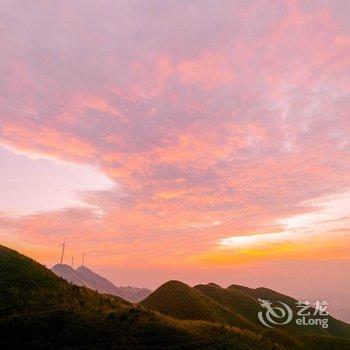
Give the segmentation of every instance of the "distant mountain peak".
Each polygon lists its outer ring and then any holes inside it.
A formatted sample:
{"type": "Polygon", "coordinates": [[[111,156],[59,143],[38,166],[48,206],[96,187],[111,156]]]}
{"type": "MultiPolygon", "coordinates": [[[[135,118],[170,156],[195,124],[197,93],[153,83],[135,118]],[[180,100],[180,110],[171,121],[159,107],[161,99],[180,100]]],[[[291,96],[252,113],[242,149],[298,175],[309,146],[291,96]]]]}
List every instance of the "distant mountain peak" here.
{"type": "Polygon", "coordinates": [[[60,277],[61,277],[69,282],[79,286],[86,286],[90,288],[91,286],[86,284],[86,281],[85,281],[78,275],[74,269],[69,266],[65,264],[59,264],[61,263],[54,265],[51,269],[54,273],[60,277]]]}
{"type": "Polygon", "coordinates": [[[51,268],[54,269],[52,268],[59,269],[57,268],[62,269],[73,270],[74,272],[74,269],[68,265],[67,264],[57,263],[59,264],[56,264],[51,268]]]}
{"type": "Polygon", "coordinates": [[[85,266],[81,266],[74,270],[73,268],[65,264],[55,264],[51,269],[55,274],[61,277],[70,282],[79,286],[85,286],[89,288],[97,291],[103,294],[109,294],[117,296],[131,302],[138,302],[142,300],[148,296],[152,291],[145,288],[129,287],[118,287],[111,282],[106,278],[100,275],[89,268],[85,266]]]}
{"type": "Polygon", "coordinates": [[[76,271],[88,271],[93,272],[93,271],[84,265],[79,266],[77,269],[76,267],[76,271]]]}

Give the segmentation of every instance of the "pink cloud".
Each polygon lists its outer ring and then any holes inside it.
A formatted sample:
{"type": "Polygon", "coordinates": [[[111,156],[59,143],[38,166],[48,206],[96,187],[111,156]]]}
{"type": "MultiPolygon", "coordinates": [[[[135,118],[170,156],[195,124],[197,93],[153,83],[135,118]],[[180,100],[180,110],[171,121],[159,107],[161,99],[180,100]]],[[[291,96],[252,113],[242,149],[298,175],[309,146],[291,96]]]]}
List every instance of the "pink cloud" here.
{"type": "Polygon", "coordinates": [[[217,87],[221,85],[228,85],[234,78],[233,66],[227,57],[220,53],[216,53],[204,52],[200,58],[181,62],[177,65],[181,80],[185,84],[196,84],[205,89],[209,89],[217,87]]]}
{"type": "Polygon", "coordinates": [[[349,188],[349,109],[349,31],[346,0],[334,3],[289,1],[283,2],[255,1],[247,3],[224,1],[219,5],[173,2],[164,6],[155,1],[152,5],[78,1],[68,5],[56,1],[43,6],[24,7],[22,2],[10,1],[2,6],[0,70],[1,74],[0,141],[7,146],[74,162],[96,166],[116,183],[119,190],[80,192],[81,200],[100,209],[103,216],[89,209],[69,209],[17,218],[1,218],[2,226],[15,231],[29,243],[54,245],[65,232],[75,249],[87,240],[96,247],[92,253],[96,260],[105,254],[104,264],[152,261],[154,270],[176,259],[190,270],[189,258],[210,251],[219,239],[232,236],[284,231],[279,219],[314,210],[302,204],[307,200],[344,191],[349,188]]]}

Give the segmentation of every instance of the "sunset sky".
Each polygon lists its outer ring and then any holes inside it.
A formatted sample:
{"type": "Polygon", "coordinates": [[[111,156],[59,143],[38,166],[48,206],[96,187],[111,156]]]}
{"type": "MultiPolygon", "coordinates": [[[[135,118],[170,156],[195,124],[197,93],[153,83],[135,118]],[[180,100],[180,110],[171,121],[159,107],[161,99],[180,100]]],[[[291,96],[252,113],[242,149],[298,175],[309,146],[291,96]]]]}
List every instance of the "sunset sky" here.
{"type": "Polygon", "coordinates": [[[325,298],[338,305],[350,304],[350,86],[350,1],[214,1],[145,1],[77,0],[68,2],[36,0],[25,1],[2,0],[0,8],[0,241],[50,266],[59,261],[61,242],[67,241],[66,262],[74,255],[78,265],[85,251],[87,265],[119,285],[143,286],[153,288],[170,279],[179,279],[190,284],[213,282],[226,286],[235,282],[255,287],[263,285],[303,298],[325,298]]]}

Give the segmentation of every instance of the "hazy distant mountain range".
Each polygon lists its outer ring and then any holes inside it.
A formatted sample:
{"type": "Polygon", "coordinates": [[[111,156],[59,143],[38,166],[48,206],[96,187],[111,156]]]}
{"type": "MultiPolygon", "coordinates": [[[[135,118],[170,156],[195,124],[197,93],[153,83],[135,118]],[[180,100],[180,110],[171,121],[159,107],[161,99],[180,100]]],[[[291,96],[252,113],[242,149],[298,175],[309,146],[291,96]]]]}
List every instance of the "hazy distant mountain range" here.
{"type": "Polygon", "coordinates": [[[332,314],[336,317],[345,322],[350,323],[350,307],[343,307],[345,308],[340,308],[334,309],[332,314]]]}
{"type": "Polygon", "coordinates": [[[143,349],[254,350],[350,350],[350,325],[329,316],[329,329],[324,329],[319,326],[301,327],[291,324],[274,328],[265,328],[258,320],[257,315],[261,308],[258,298],[281,301],[294,308],[295,299],[266,288],[251,289],[243,286],[232,285],[226,289],[215,284],[199,285],[193,288],[179,281],[170,281],[164,284],[137,305],[110,294],[101,294],[91,289],[97,286],[109,291],[113,289],[109,281],[85,268],[74,270],[66,265],[57,265],[54,270],[64,273],[78,283],[89,283],[89,288],[81,287],[68,282],[40,264],[8,248],[0,246],[0,349],[24,348],[29,349],[143,349]]]}
{"type": "Polygon", "coordinates": [[[75,270],[69,266],[65,264],[55,264],[51,269],[55,274],[74,284],[78,286],[84,286],[97,291],[103,294],[109,294],[117,296],[134,303],[138,302],[144,299],[153,292],[148,289],[144,288],[130,287],[119,287],[115,286],[112,282],[84,266],[81,266],[75,270]]]}

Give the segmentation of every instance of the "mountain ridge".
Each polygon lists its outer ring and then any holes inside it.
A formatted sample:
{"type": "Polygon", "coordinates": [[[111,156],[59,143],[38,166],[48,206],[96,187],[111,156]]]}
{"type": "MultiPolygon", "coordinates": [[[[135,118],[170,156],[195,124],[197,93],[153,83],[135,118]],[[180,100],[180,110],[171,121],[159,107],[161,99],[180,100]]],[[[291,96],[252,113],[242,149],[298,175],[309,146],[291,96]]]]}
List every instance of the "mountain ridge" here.
{"type": "MultiPolygon", "coordinates": [[[[268,300],[272,302],[283,302],[287,304],[293,311],[293,315],[297,314],[297,310],[296,303],[298,300],[289,296],[265,287],[259,287],[255,289],[243,286],[233,284],[228,287],[227,290],[236,290],[243,291],[247,294],[253,297],[257,300],[262,299],[268,300]]],[[[350,338],[350,325],[345,322],[341,320],[336,319],[330,315],[326,318],[328,318],[328,327],[325,331],[325,333],[334,336],[350,338]]],[[[308,326],[304,328],[304,330],[311,333],[315,328],[314,326],[308,326]]],[[[293,326],[293,321],[289,326],[288,328],[293,326]]],[[[300,329],[300,327],[294,327],[295,330],[300,329]]],[[[311,309],[315,311],[314,307],[311,309]]]]}
{"type": "Polygon", "coordinates": [[[236,314],[222,305],[217,303],[196,290],[181,282],[172,280],[165,283],[144,300],[139,303],[143,306],[150,308],[167,315],[175,318],[182,319],[202,320],[226,324],[232,326],[240,327],[256,331],[257,327],[242,316],[236,314]]]}
{"type": "Polygon", "coordinates": [[[63,278],[69,282],[79,286],[84,286],[91,289],[103,294],[109,294],[117,296],[122,298],[130,302],[136,303],[139,302],[148,296],[152,291],[146,288],[130,287],[118,287],[106,278],[102,276],[85,266],[81,266],[75,269],[65,264],[56,264],[50,269],[58,276],[63,278]]]}
{"type": "Polygon", "coordinates": [[[59,277],[42,265],[17,252],[0,245],[0,347],[4,349],[21,348],[25,345],[28,349],[171,349],[218,349],[253,350],[257,349],[272,350],[286,350],[285,347],[274,344],[268,338],[246,330],[203,321],[180,321],[127,302],[117,297],[98,293],[88,288],[76,286],[59,277]]]}
{"type": "Polygon", "coordinates": [[[324,336],[341,337],[350,339],[350,325],[349,325],[328,315],[329,328],[324,329],[320,326],[315,325],[305,326],[299,326],[295,322],[297,311],[295,304],[296,300],[291,297],[264,287],[253,289],[244,286],[232,285],[225,289],[213,283],[209,283],[206,285],[198,285],[192,288],[184,283],[177,281],[170,281],[165,283],[156,290],[139,304],[143,306],[175,318],[182,319],[211,321],[234,326],[253,330],[260,329],[261,333],[267,331],[258,318],[258,313],[262,310],[259,299],[265,299],[274,302],[284,302],[290,306],[293,311],[293,319],[288,325],[278,326],[268,332],[275,332],[282,331],[284,335],[294,336],[315,335],[324,336]],[[206,307],[210,305],[210,310],[206,307]],[[226,310],[230,312],[225,314],[226,310]]]}
{"type": "MultiPolygon", "coordinates": [[[[162,289],[169,290],[178,299],[188,295],[201,306],[208,304],[215,309],[209,307],[209,311],[213,313],[213,321],[184,319],[180,320],[160,313],[136,304],[132,304],[116,296],[99,293],[88,288],[76,286],[59,277],[44,266],[25,256],[0,245],[0,347],[5,349],[22,348],[24,343],[28,349],[49,348],[47,349],[155,349],[244,350],[350,350],[350,341],[343,338],[313,334],[289,334],[281,330],[259,328],[251,329],[227,325],[226,316],[232,317],[232,312],[222,307],[218,307],[218,302],[212,301],[201,292],[180,282],[170,280],[162,289]]],[[[178,304],[178,300],[168,299],[168,303],[178,304]]],[[[209,288],[223,289],[210,283],[209,288]]],[[[157,290],[152,295],[158,295],[157,290]]],[[[208,306],[203,310],[208,312],[208,306]]],[[[190,313],[185,318],[191,317],[190,313]]]]}

